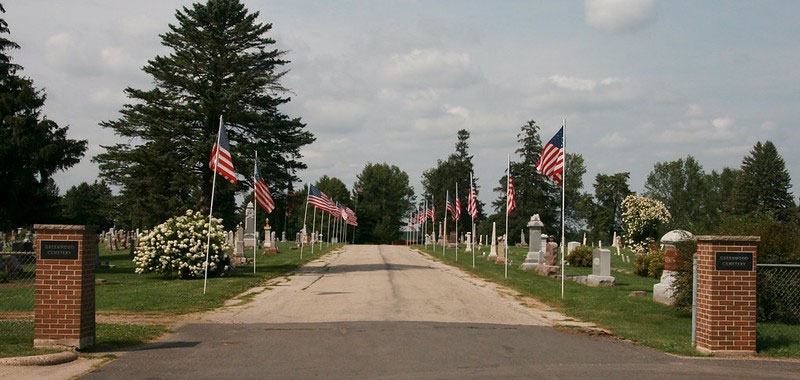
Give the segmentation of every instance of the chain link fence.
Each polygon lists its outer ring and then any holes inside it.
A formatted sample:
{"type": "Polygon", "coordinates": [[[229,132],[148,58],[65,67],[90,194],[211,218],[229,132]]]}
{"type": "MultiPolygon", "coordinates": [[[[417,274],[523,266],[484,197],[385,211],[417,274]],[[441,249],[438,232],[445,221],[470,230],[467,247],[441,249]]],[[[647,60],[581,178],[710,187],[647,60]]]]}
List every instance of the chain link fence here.
{"type": "Polygon", "coordinates": [[[800,347],[800,265],[780,264],[757,264],[757,329],[759,350],[768,346],[772,348],[782,348],[796,350],[800,347]]]}
{"type": "Polygon", "coordinates": [[[21,337],[33,337],[33,324],[35,297],[35,286],[36,260],[31,243],[15,243],[5,251],[0,251],[0,331],[9,339],[16,340],[21,337]]]}

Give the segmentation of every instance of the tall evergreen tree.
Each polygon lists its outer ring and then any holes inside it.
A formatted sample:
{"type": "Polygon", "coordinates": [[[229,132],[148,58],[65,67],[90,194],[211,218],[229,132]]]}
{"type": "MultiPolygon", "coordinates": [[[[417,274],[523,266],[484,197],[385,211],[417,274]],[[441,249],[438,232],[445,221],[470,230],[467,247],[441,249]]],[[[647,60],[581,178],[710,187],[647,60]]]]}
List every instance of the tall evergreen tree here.
{"type": "Polygon", "coordinates": [[[356,242],[379,243],[389,243],[401,237],[401,227],[405,226],[404,220],[411,208],[414,193],[409,183],[408,174],[393,165],[368,163],[357,177],[357,181],[353,186],[353,192],[356,200],[353,208],[357,214],[358,224],[356,235],[356,242]]]}
{"type": "Polygon", "coordinates": [[[611,239],[615,231],[618,235],[622,235],[622,201],[629,195],[633,194],[629,188],[628,182],[630,173],[625,172],[611,175],[599,174],[596,176],[595,189],[595,203],[589,221],[589,226],[592,232],[593,239],[598,239],[602,240],[611,239]]]}
{"type": "MultiPolygon", "coordinates": [[[[456,184],[458,184],[458,195],[462,205],[462,211],[459,226],[459,231],[467,232],[471,227],[471,218],[467,211],[467,203],[470,185],[469,181],[470,173],[474,173],[473,157],[469,152],[469,145],[468,141],[470,134],[467,130],[463,129],[457,132],[457,141],[455,145],[455,151],[445,160],[437,160],[437,167],[426,170],[422,176],[422,183],[424,192],[429,199],[433,198],[436,205],[436,220],[441,221],[445,214],[444,204],[447,192],[449,191],[452,202],[455,202],[455,196],[456,184]]],[[[476,223],[484,218],[484,203],[478,200],[478,215],[476,219],[476,223]]],[[[448,213],[448,232],[454,231],[454,223],[448,213]]],[[[476,184],[475,188],[478,195],[480,190],[477,184],[478,178],[473,176],[473,180],[476,184]]]]}
{"type": "MultiPolygon", "coordinates": [[[[509,233],[513,242],[519,241],[519,236],[521,229],[527,231],[527,224],[532,214],[539,214],[547,234],[560,235],[560,188],[547,177],[538,173],[535,169],[542,151],[542,144],[539,132],[540,128],[533,119],[522,126],[517,136],[520,146],[515,152],[522,158],[520,162],[511,162],[511,172],[514,184],[516,204],[516,208],[509,217],[509,233]]],[[[501,214],[505,212],[506,204],[506,192],[507,176],[503,175],[494,191],[498,193],[498,198],[493,204],[496,211],[501,214]]],[[[498,219],[497,229],[501,230],[505,228],[505,219],[502,215],[498,219]]]]}
{"type": "Polygon", "coordinates": [[[771,141],[767,141],[763,144],[759,141],[743,160],[741,167],[741,172],[736,181],[732,203],[733,211],[737,214],[743,215],[755,212],[770,213],[780,220],[788,220],[791,216],[795,205],[792,194],[789,190],[792,186],[790,176],[784,161],[771,141]]]}
{"type": "MultiPolygon", "coordinates": [[[[251,173],[254,151],[258,150],[263,175],[274,193],[282,193],[294,178],[296,170],[306,168],[300,161],[300,148],[314,140],[301,121],[282,114],[277,108],[290,100],[280,82],[286,63],[285,52],[274,49],[275,42],[269,35],[271,24],[258,23],[259,12],[250,12],[237,0],[209,0],[176,11],[177,25],[169,24],[169,31],[161,35],[162,43],[170,52],[151,59],[143,70],[154,78],[155,88],[148,90],[128,88],[124,91],[132,101],[121,109],[121,119],[100,123],[103,127],[112,129],[127,142],[105,147],[106,151],[96,157],[102,176],[112,184],[120,185],[123,207],[137,226],[151,226],[187,208],[207,210],[212,189],[212,173],[208,168],[210,153],[216,138],[221,114],[231,142],[234,165],[239,173],[251,173]]],[[[234,195],[253,187],[251,175],[243,175],[238,186],[218,180],[214,210],[229,229],[237,223],[234,195]]]]}
{"type": "MultiPolygon", "coordinates": [[[[8,51],[18,49],[19,45],[5,37],[10,32],[6,21],[0,18],[0,164],[0,177],[2,181],[0,188],[0,231],[6,231],[10,229],[35,223],[49,223],[58,222],[60,207],[57,187],[52,179],[54,173],[68,168],[79,162],[85,152],[87,144],[86,140],[75,140],[67,138],[67,127],[63,127],[41,114],[46,98],[44,92],[35,88],[32,80],[20,75],[21,66],[12,62],[8,51]]],[[[6,12],[0,4],[0,12],[6,12]]]]}
{"type": "Polygon", "coordinates": [[[104,181],[96,181],[92,184],[84,182],[67,190],[64,196],[61,200],[62,206],[62,217],[65,223],[71,224],[88,225],[92,225],[97,227],[102,231],[114,226],[117,212],[115,205],[115,200],[110,187],[104,181]]]}

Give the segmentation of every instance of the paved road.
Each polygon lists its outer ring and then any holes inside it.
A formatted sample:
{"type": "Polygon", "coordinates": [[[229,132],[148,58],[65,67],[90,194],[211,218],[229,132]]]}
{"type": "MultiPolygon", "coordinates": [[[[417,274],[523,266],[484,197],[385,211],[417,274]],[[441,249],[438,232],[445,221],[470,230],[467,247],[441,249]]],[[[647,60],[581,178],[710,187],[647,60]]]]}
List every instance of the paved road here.
{"type": "Polygon", "coordinates": [[[254,296],[252,302],[204,315],[200,320],[186,325],[164,341],[128,354],[87,375],[86,379],[103,378],[429,378],[543,377],[548,378],[798,378],[800,364],[775,361],[684,359],[609,338],[562,332],[550,326],[561,321],[556,312],[526,308],[493,284],[489,284],[402,247],[379,246],[350,246],[344,251],[311,263],[300,272],[254,296]]]}

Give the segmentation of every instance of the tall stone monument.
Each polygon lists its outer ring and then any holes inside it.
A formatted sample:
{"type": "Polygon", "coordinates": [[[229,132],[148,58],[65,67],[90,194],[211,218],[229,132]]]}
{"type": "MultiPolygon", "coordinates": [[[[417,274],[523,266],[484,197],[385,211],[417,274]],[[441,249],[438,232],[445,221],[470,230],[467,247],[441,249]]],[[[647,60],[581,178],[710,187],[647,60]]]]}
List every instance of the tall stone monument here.
{"type": "Polygon", "coordinates": [[[507,258],[507,246],[506,241],[507,235],[504,235],[498,238],[497,249],[497,259],[494,261],[499,264],[505,263],[507,258]]]}
{"type": "Polygon", "coordinates": [[[542,244],[541,233],[543,229],[543,223],[541,222],[539,214],[534,214],[530,219],[527,225],[529,229],[529,249],[524,263],[522,264],[521,269],[527,270],[534,269],[539,265],[539,256],[544,254],[542,244]]]}
{"type": "Polygon", "coordinates": [[[496,222],[493,222],[492,227],[492,238],[491,242],[490,253],[488,257],[488,260],[496,260],[498,255],[497,254],[497,248],[496,227],[496,222]]]}
{"type": "Polygon", "coordinates": [[[469,232],[467,232],[465,236],[466,236],[466,245],[465,252],[472,252],[472,234],[469,232]]]}
{"type": "Polygon", "coordinates": [[[255,208],[252,202],[248,202],[245,212],[245,222],[243,240],[244,238],[244,248],[252,248],[255,244],[256,231],[255,214],[255,208]]]}

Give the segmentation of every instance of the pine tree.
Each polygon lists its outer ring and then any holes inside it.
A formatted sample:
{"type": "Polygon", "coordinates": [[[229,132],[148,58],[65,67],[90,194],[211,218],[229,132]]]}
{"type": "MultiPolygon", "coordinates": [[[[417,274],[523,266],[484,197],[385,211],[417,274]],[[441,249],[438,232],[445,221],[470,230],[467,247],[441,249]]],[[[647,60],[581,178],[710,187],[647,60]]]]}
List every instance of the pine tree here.
{"type": "Polygon", "coordinates": [[[611,239],[615,231],[618,235],[622,235],[622,201],[629,195],[633,194],[629,188],[628,182],[630,173],[625,172],[611,175],[599,174],[596,177],[594,197],[595,201],[589,222],[589,226],[592,232],[592,237],[601,240],[611,239]]]}
{"type": "Polygon", "coordinates": [[[384,163],[378,164],[368,163],[357,177],[357,181],[353,186],[353,194],[356,199],[353,209],[357,214],[358,224],[355,241],[361,243],[381,243],[386,244],[402,237],[400,230],[405,225],[404,220],[411,208],[411,203],[414,193],[409,183],[409,178],[407,174],[396,166],[384,163]]]}
{"type": "Polygon", "coordinates": [[[208,168],[210,153],[218,131],[221,114],[231,142],[234,165],[241,178],[238,187],[221,180],[217,183],[214,210],[229,229],[235,225],[236,205],[234,195],[252,188],[252,169],[254,151],[258,151],[263,175],[273,193],[282,193],[295,178],[295,171],[306,167],[299,160],[301,147],[315,140],[302,122],[282,114],[277,108],[290,100],[280,82],[286,63],[285,52],[274,49],[275,42],[269,35],[271,24],[258,23],[259,12],[250,12],[237,0],[210,0],[176,11],[177,25],[169,24],[169,31],[161,35],[162,43],[171,52],[151,59],[143,70],[154,78],[155,88],[148,90],[128,88],[124,91],[132,101],[121,109],[121,119],[100,123],[103,127],[112,129],[127,142],[105,147],[106,152],[95,157],[103,176],[112,184],[121,186],[123,209],[136,226],[151,226],[187,208],[208,210],[213,174],[208,168]]]}
{"type": "Polygon", "coordinates": [[[792,194],[789,190],[792,186],[790,176],[784,161],[771,141],[767,141],[763,144],[758,142],[748,156],[744,157],[741,167],[741,172],[737,178],[733,193],[733,210],[736,214],[743,215],[755,212],[770,213],[780,220],[788,220],[791,216],[795,205],[792,194]]]}
{"type": "MultiPolygon", "coordinates": [[[[513,238],[509,242],[519,241],[519,233],[521,229],[527,231],[527,223],[532,215],[539,214],[547,234],[554,235],[560,235],[560,188],[547,177],[538,173],[536,167],[543,148],[539,132],[540,128],[533,119],[522,126],[518,135],[519,148],[515,152],[523,159],[519,162],[511,162],[510,168],[514,184],[516,207],[509,217],[509,233],[513,238]]],[[[503,175],[499,181],[499,186],[493,189],[498,193],[498,198],[493,204],[496,211],[501,214],[506,211],[506,198],[507,176],[503,175]]],[[[505,228],[504,216],[500,216],[497,225],[498,231],[505,228]]]]}
{"type": "MultiPolygon", "coordinates": [[[[12,62],[9,51],[20,48],[17,44],[3,36],[10,33],[7,22],[0,18],[0,143],[0,180],[0,231],[36,223],[59,223],[60,207],[57,188],[52,178],[54,173],[68,168],[78,163],[86,150],[87,141],[67,139],[67,127],[62,127],[41,114],[46,98],[43,91],[35,89],[33,81],[18,74],[22,67],[12,62]]],[[[0,4],[0,12],[6,12],[0,4]]]]}

